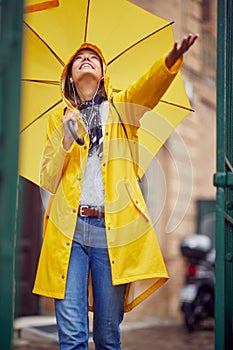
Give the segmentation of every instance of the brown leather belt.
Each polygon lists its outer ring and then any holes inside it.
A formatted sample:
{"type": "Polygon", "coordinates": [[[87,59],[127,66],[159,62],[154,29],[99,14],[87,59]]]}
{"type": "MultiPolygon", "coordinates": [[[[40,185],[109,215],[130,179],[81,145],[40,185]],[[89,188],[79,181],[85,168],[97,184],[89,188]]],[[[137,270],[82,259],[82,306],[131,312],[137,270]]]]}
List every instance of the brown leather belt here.
{"type": "Polygon", "coordinates": [[[102,207],[91,207],[83,205],[81,206],[79,206],[78,213],[81,217],[95,217],[100,218],[104,217],[104,211],[102,207]]]}

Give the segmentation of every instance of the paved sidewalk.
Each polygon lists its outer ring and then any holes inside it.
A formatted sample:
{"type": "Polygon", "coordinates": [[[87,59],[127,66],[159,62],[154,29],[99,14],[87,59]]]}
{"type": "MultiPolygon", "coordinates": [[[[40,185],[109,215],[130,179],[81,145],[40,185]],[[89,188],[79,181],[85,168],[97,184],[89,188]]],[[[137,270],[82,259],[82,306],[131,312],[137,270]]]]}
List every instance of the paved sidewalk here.
{"type": "MultiPolygon", "coordinates": [[[[156,320],[152,322],[134,323],[125,324],[122,328],[122,350],[154,350],[158,349],[169,350],[214,350],[214,332],[213,327],[205,328],[194,332],[190,334],[186,330],[183,325],[177,323],[166,321],[156,320]]],[[[59,347],[57,343],[57,336],[50,336],[52,335],[45,336],[42,334],[34,333],[29,329],[23,329],[19,338],[14,339],[14,343],[13,350],[59,350],[59,347]]],[[[94,344],[90,341],[89,350],[94,350],[94,344]]]]}
{"type": "Polygon", "coordinates": [[[175,326],[160,326],[143,329],[129,331],[122,334],[123,346],[122,350],[154,350],[158,349],[167,350],[214,350],[214,332],[209,330],[204,330],[195,332],[191,334],[187,333],[183,326],[179,325],[175,326]]]}

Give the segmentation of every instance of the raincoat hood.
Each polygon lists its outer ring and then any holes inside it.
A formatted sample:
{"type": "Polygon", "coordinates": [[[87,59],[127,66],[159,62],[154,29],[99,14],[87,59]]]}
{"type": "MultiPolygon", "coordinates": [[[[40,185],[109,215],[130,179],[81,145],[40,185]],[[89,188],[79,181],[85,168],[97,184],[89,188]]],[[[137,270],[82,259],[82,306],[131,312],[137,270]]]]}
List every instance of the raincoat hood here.
{"type": "Polygon", "coordinates": [[[68,60],[63,69],[60,80],[60,91],[62,96],[65,103],[69,108],[73,108],[73,106],[71,102],[65,95],[65,85],[71,83],[68,81],[69,77],[70,76],[68,76],[72,66],[75,57],[77,56],[78,52],[84,49],[88,49],[93,51],[99,56],[101,60],[103,73],[104,81],[104,85],[108,100],[110,99],[112,92],[112,88],[107,70],[107,64],[103,54],[100,48],[93,44],[85,42],[76,50],[68,60]]]}

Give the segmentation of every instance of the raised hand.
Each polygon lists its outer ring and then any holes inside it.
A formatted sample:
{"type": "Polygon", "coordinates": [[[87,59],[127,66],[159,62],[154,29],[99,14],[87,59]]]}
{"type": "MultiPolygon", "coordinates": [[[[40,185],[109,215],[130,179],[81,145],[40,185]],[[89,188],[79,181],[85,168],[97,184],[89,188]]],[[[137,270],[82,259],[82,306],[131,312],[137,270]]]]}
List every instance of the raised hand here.
{"type": "Polygon", "coordinates": [[[189,34],[188,36],[184,38],[180,44],[177,43],[179,42],[175,42],[173,47],[171,51],[168,54],[165,62],[167,67],[170,69],[175,63],[183,54],[189,50],[189,49],[194,43],[198,37],[198,35],[196,34],[189,34]]]}

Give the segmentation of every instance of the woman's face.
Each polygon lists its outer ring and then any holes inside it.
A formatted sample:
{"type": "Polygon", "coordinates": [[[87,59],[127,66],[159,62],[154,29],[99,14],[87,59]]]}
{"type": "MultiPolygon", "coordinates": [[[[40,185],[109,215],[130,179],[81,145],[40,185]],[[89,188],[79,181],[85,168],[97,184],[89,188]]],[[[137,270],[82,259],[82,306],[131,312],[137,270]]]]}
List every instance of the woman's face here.
{"type": "Polygon", "coordinates": [[[94,51],[88,49],[84,49],[79,51],[73,62],[71,72],[73,81],[75,82],[79,82],[82,78],[89,76],[93,78],[98,82],[101,78],[103,74],[102,71],[102,66],[101,61],[99,57],[94,51]]]}

